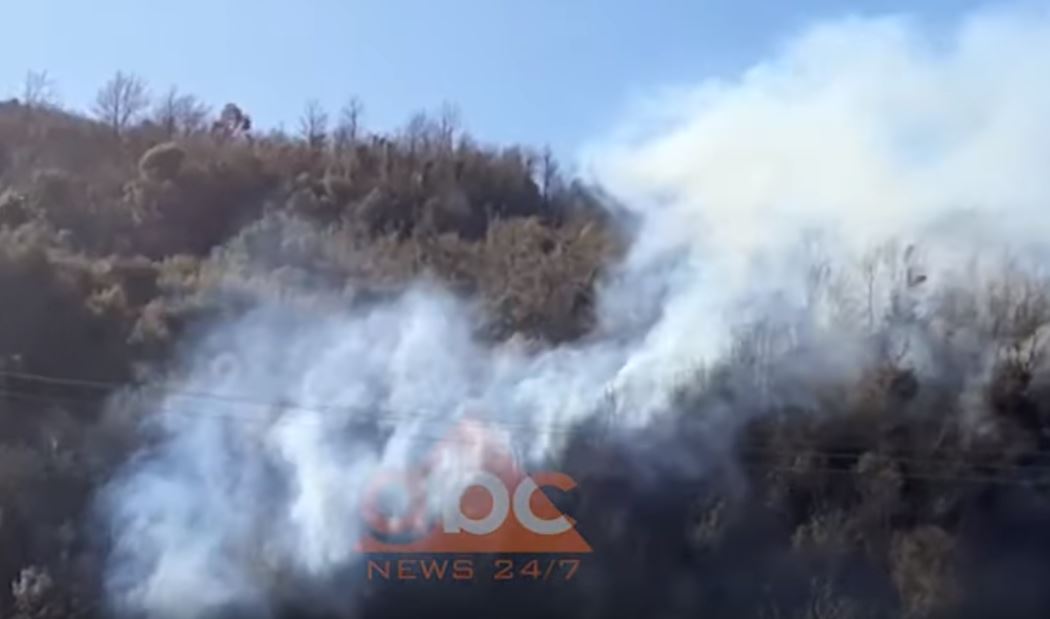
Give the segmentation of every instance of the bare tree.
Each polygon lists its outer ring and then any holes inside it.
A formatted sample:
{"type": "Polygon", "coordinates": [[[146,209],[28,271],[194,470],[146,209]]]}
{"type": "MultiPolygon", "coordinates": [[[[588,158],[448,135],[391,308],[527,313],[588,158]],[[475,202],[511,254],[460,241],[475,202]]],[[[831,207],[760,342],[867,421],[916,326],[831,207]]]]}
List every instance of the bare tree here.
{"type": "Polygon", "coordinates": [[[328,115],[317,100],[308,101],[300,118],[300,135],[307,143],[311,148],[318,149],[323,147],[327,138],[328,115]]]}
{"type": "Polygon", "coordinates": [[[439,111],[437,125],[438,138],[442,149],[451,150],[454,144],[457,133],[461,126],[461,115],[458,107],[451,103],[445,101],[442,105],[439,111]]]}
{"type": "Polygon", "coordinates": [[[333,135],[334,147],[337,153],[343,153],[351,146],[356,143],[360,136],[361,126],[361,121],[364,111],[364,105],[358,97],[354,96],[350,98],[341,110],[339,123],[333,135]]]}
{"type": "Polygon", "coordinates": [[[180,94],[176,87],[171,87],[158,102],[153,113],[153,118],[167,133],[170,138],[176,135],[187,135],[203,131],[211,109],[192,95],[180,94]]]}
{"type": "Polygon", "coordinates": [[[25,76],[21,96],[22,102],[29,107],[36,108],[55,107],[58,102],[58,98],[53,80],[47,71],[28,71],[25,76]]]}
{"type": "Polygon", "coordinates": [[[145,82],[140,78],[134,75],[118,71],[103,87],[97,94],[94,107],[94,111],[100,120],[112,128],[115,133],[120,134],[133,122],[138,119],[149,106],[149,97],[145,82]]]}
{"type": "Polygon", "coordinates": [[[342,109],[341,114],[341,124],[347,129],[349,137],[351,141],[356,141],[360,134],[361,122],[364,112],[364,104],[358,97],[354,96],[349,99],[342,109]]]}
{"type": "Polygon", "coordinates": [[[401,140],[408,150],[411,157],[413,157],[426,148],[430,140],[430,135],[433,124],[425,111],[420,111],[413,114],[409,119],[402,130],[401,140]]]}
{"type": "Polygon", "coordinates": [[[558,164],[549,146],[543,150],[540,161],[540,166],[539,175],[541,196],[544,204],[549,205],[552,195],[559,187],[560,178],[558,164]]]}

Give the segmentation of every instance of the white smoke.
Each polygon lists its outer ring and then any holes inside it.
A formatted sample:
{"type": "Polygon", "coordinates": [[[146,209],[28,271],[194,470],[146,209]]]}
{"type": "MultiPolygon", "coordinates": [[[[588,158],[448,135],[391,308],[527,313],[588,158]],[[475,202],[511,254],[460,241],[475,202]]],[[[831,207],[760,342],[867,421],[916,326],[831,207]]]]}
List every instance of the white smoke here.
{"type": "MultiPolygon", "coordinates": [[[[439,290],[422,285],[393,302],[353,314],[299,319],[290,331],[288,309],[263,309],[215,332],[188,360],[189,373],[156,408],[163,441],[130,464],[104,497],[116,543],[109,583],[119,607],[161,617],[198,617],[237,608],[261,614],[282,577],[323,579],[351,562],[361,534],[361,495],[368,480],[380,470],[405,470],[448,433],[456,419],[480,419],[496,434],[513,435],[525,458],[544,456],[569,435],[570,423],[596,410],[606,385],[623,362],[625,350],[602,342],[581,349],[563,348],[532,357],[511,347],[483,348],[472,339],[473,309],[439,290]],[[213,351],[233,351],[233,362],[227,357],[212,359],[213,351]],[[368,423],[378,420],[378,432],[368,423]]],[[[456,461],[434,473],[434,485],[455,486],[454,477],[475,469],[484,453],[464,444],[456,461]]]]}
{"type": "MultiPolygon", "coordinates": [[[[713,81],[656,103],[662,125],[631,127],[633,139],[604,142],[588,154],[598,180],[642,216],[637,241],[626,261],[601,290],[598,329],[587,341],[530,355],[510,347],[488,348],[471,339],[474,310],[433,287],[421,287],[373,310],[321,319],[287,329],[266,310],[224,327],[189,360],[190,371],[179,390],[247,396],[254,404],[173,396],[157,406],[163,441],[130,465],[105,496],[117,545],[108,579],[117,605],[158,617],[198,617],[233,605],[264,610],[282,575],[321,579],[353,561],[362,483],[378,467],[404,465],[424,443],[464,415],[482,416],[517,438],[527,458],[557,453],[569,427],[600,412],[624,427],[640,426],[673,407],[674,390],[726,352],[734,326],[756,314],[822,323],[807,292],[807,276],[818,257],[804,253],[806,238],[822,239],[822,252],[847,259],[889,239],[918,240],[934,252],[933,267],[947,279],[957,257],[1008,241],[1044,248],[1050,224],[1050,129],[1050,21],[1044,13],[974,15],[947,31],[931,32],[904,18],[856,19],[820,24],[799,35],[778,54],[734,79],[713,81]],[[209,351],[234,350],[239,361],[232,372],[216,373],[209,351]],[[378,416],[389,437],[365,437],[354,423],[378,416]]],[[[817,371],[842,370],[851,363],[841,351],[817,371]]]]}
{"type": "Polygon", "coordinates": [[[787,242],[808,226],[830,231],[855,245],[918,231],[969,208],[993,216],[993,222],[1044,237],[1050,218],[1041,215],[1050,192],[1050,178],[1044,173],[1050,152],[1049,83],[1041,78],[1050,63],[1050,23],[1043,12],[974,15],[939,37],[905,18],[857,19],[818,25],[791,42],[777,57],[754,66],[736,79],[706,83],[689,92],[651,103],[665,121],[655,134],[634,128],[645,137],[604,144],[589,156],[602,181],[629,204],[648,210],[652,195],[669,201],[655,221],[663,227],[653,239],[696,246],[699,238],[711,254],[747,256],[787,242]]]}
{"type": "Polygon", "coordinates": [[[967,260],[979,254],[995,260],[999,251],[1046,260],[1050,219],[1045,210],[1050,202],[1050,83],[1041,77],[1050,67],[1050,12],[1017,10],[977,13],[941,29],[924,28],[911,18],[848,19],[815,25],[788,42],[778,54],[731,79],[710,81],[645,103],[646,115],[633,119],[616,136],[588,149],[584,159],[599,181],[641,216],[645,228],[627,267],[641,274],[659,256],[680,254],[678,280],[645,346],[631,357],[651,370],[716,357],[727,347],[728,323],[749,311],[814,314],[817,309],[807,297],[806,270],[830,255],[840,263],[854,262],[892,241],[922,245],[925,274],[943,283],[973,280],[967,260]],[[804,255],[810,240],[816,253],[804,255]]]}

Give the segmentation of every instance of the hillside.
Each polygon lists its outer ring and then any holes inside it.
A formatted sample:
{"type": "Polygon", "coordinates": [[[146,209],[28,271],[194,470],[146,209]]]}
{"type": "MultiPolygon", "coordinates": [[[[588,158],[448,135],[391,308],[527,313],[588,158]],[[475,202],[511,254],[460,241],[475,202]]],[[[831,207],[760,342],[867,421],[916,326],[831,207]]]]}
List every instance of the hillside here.
{"type": "MultiPolygon", "coordinates": [[[[628,250],[631,228],[608,211],[606,195],[560,173],[552,157],[523,148],[484,146],[446,117],[418,117],[394,135],[316,129],[298,136],[253,131],[245,113],[231,104],[210,123],[139,122],[118,131],[89,117],[11,101],[0,105],[0,292],[0,584],[0,617],[105,617],[102,590],[109,540],[94,511],[98,489],[145,443],[138,423],[153,412],[149,393],[133,390],[165,375],[182,348],[204,329],[264,304],[291,308],[306,320],[381,304],[424,278],[481,307],[474,335],[485,345],[523,340],[534,349],[576,345],[596,332],[596,290],[628,250]]],[[[878,317],[870,305],[870,357],[857,374],[820,371],[834,359],[798,333],[759,323],[739,332],[733,355],[693,376],[667,420],[638,434],[606,432],[587,421],[576,427],[560,464],[582,482],[573,514],[597,550],[592,580],[563,596],[487,589],[469,595],[434,590],[425,605],[483,612],[502,595],[518,601],[505,615],[596,616],[718,616],[816,619],[874,617],[1034,617],[1050,611],[1047,471],[1050,401],[1041,338],[1050,319],[1050,288],[1040,279],[1021,271],[938,296],[933,311],[920,317],[896,301],[878,317]],[[652,470],[635,470],[640,450],[699,459],[721,452],[703,476],[688,476],[654,456],[652,470]],[[908,365],[895,337],[906,328],[934,361],[935,373],[908,365]],[[747,421],[726,440],[700,421],[713,410],[747,421]],[[983,411],[979,431],[970,418],[975,408],[983,411]]],[[[893,295],[924,285],[909,270],[911,249],[890,248],[880,256],[893,295]]],[[[418,601],[380,591],[361,613],[408,615],[418,601]]],[[[817,283],[835,293],[831,276],[817,283]]]]}
{"type": "MultiPolygon", "coordinates": [[[[422,116],[398,135],[367,135],[319,145],[278,133],[255,136],[241,125],[241,112],[233,105],[209,128],[166,128],[146,121],[118,134],[88,117],[12,101],[0,105],[0,280],[6,305],[0,321],[0,367],[3,371],[3,499],[1,581],[13,583],[22,567],[58,559],[55,535],[63,524],[76,527],[93,479],[122,456],[91,444],[97,430],[107,446],[132,440],[133,426],[108,427],[100,416],[105,395],[126,383],[143,379],[170,355],[181,334],[213,316],[298,291],[304,301],[348,307],[388,296],[418,277],[434,277],[466,295],[483,298],[492,319],[478,327],[482,338],[505,338],[514,333],[555,342],[578,337],[589,327],[592,282],[618,244],[590,190],[559,175],[551,158],[522,149],[482,147],[455,127],[422,116]],[[37,381],[34,376],[71,378],[103,386],[95,390],[37,381]],[[71,463],[98,456],[100,471],[71,463]],[[309,290],[323,294],[311,301],[309,290]]],[[[5,608],[12,602],[5,587],[0,592],[5,608]]]]}

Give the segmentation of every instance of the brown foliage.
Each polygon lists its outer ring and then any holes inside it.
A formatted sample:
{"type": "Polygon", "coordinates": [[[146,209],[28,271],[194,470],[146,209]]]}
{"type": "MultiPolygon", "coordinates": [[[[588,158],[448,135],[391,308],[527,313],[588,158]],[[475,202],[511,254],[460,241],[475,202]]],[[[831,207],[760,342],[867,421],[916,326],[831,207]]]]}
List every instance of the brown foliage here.
{"type": "MultiPolygon", "coordinates": [[[[433,277],[480,301],[488,313],[478,335],[499,340],[520,336],[537,346],[580,339],[593,327],[595,287],[605,268],[623,255],[623,240],[602,214],[595,193],[560,176],[552,159],[521,148],[482,148],[460,132],[454,114],[417,118],[395,135],[366,135],[354,107],[330,140],[315,109],[300,140],[282,134],[256,135],[246,112],[230,103],[205,133],[197,119],[182,129],[131,123],[119,132],[58,110],[0,104],[0,290],[6,303],[0,321],[0,581],[14,585],[0,592],[0,614],[44,618],[66,610],[71,577],[68,523],[84,519],[91,491],[112,462],[135,444],[134,409],[122,417],[102,413],[106,390],[41,384],[24,375],[71,377],[115,385],[165,361],[184,332],[223,313],[234,313],[266,299],[321,312],[394,294],[419,277],[433,277]]],[[[793,331],[761,326],[742,331],[734,354],[681,399],[683,428],[716,405],[741,418],[760,419],[740,432],[739,478],[750,494],[733,502],[682,501],[682,547],[703,548],[707,577],[752,537],[778,549],[807,581],[787,616],[862,617],[855,600],[829,584],[852,562],[869,567],[897,594],[890,606],[918,617],[962,600],[953,561],[957,542],[980,543],[960,525],[995,492],[982,475],[1025,481],[1047,448],[1047,406],[1050,402],[1043,339],[1050,316],[1046,282],[1013,272],[971,289],[944,290],[921,316],[907,297],[930,282],[915,276],[909,251],[883,254],[893,268],[868,262],[852,286],[824,283],[842,321],[868,328],[856,371],[830,377],[805,375],[814,354],[793,331]],[[927,352],[937,373],[910,363],[908,342],[927,352]],[[871,291],[885,284],[892,300],[881,308],[871,291]],[[748,519],[757,513],[776,523],[759,527],[748,519]]],[[[676,454],[695,437],[684,431],[673,435],[676,454]]],[[[670,516],[651,535],[670,536],[670,516]]],[[[696,438],[695,452],[708,449],[706,440],[696,438]]]]}
{"type": "Polygon", "coordinates": [[[166,142],[155,146],[144,153],[139,162],[139,170],[144,177],[150,180],[161,181],[173,181],[178,177],[185,159],[185,153],[176,143],[166,142]]]}

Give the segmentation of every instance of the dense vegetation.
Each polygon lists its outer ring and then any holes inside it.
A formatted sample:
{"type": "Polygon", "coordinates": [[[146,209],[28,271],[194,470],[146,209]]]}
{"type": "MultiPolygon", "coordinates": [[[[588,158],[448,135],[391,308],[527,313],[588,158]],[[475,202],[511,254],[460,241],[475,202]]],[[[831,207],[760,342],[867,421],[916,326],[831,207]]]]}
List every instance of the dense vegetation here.
{"type": "MultiPolygon", "coordinates": [[[[136,444],[136,407],[103,407],[110,392],[156,373],[187,331],[265,298],[304,303],[368,303],[423,275],[483,301],[489,318],[478,337],[500,339],[521,335],[541,345],[575,341],[592,328],[594,283],[626,246],[595,191],[564,177],[549,154],[480,145],[459,129],[454,114],[421,115],[390,136],[362,130],[359,104],[350,104],[333,130],[317,105],[308,106],[299,135],[257,132],[244,112],[231,104],[215,116],[194,99],[172,92],[148,115],[135,78],[120,76],[101,93],[94,119],[55,108],[34,90],[21,100],[0,104],[0,292],[0,579],[0,615],[22,617],[96,616],[100,557],[105,551],[90,510],[93,491],[136,444]]],[[[633,446],[596,442],[586,426],[564,465],[584,482],[575,510],[581,527],[602,553],[591,594],[544,597],[566,615],[806,617],[1036,616],[1049,610],[1050,540],[1043,525],[1050,516],[1044,483],[1049,400],[1038,340],[1050,318],[1050,288],[1021,277],[946,295],[933,318],[919,321],[898,307],[885,317],[884,336],[905,320],[945,369],[936,377],[919,376],[891,351],[876,357],[862,379],[845,384],[793,379],[789,369],[811,359],[762,325],[741,333],[737,353],[686,393],[671,435],[694,441],[697,453],[713,449],[711,437],[692,426],[690,412],[718,404],[752,420],[729,458],[705,479],[679,478],[673,470],[646,477],[625,469],[633,446]],[[996,361],[976,383],[962,360],[994,348],[996,361]],[[964,401],[990,412],[976,436],[964,401]],[[597,461],[606,473],[587,483],[597,461]],[[807,397],[774,397],[804,388],[807,397]]],[[[375,605],[389,612],[416,603],[396,595],[375,605]]],[[[543,603],[531,596],[505,613],[543,603]]],[[[490,599],[472,595],[479,611],[490,599]]]]}

